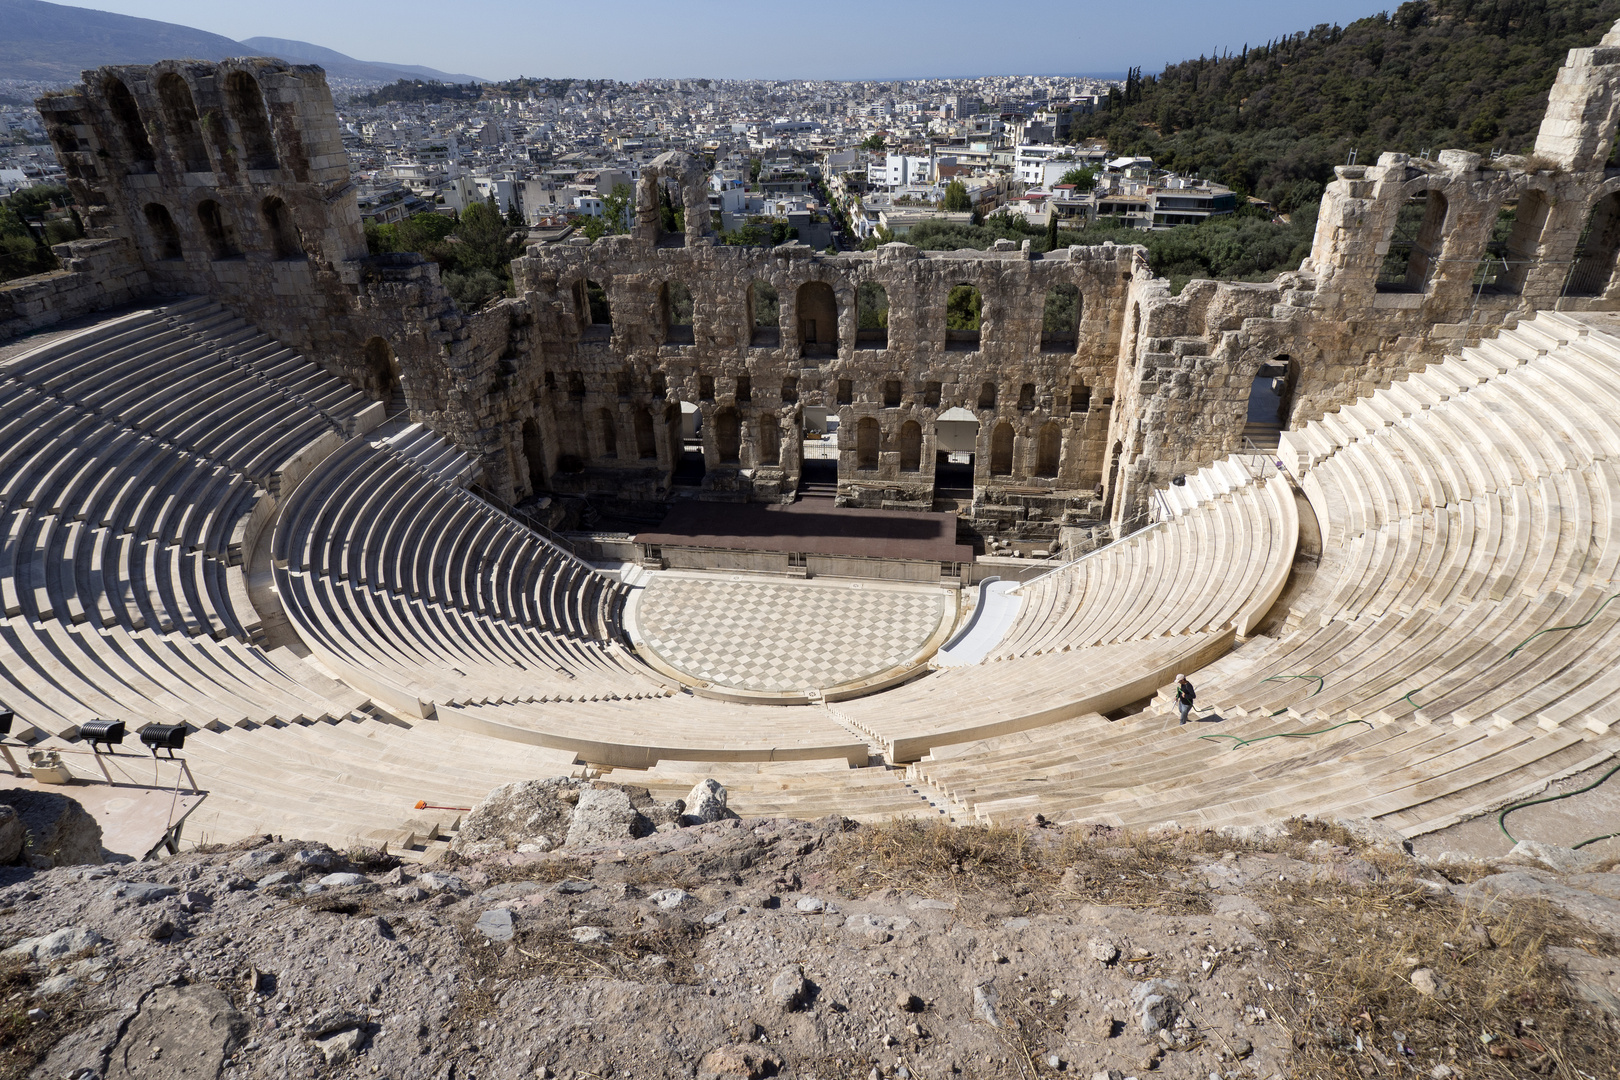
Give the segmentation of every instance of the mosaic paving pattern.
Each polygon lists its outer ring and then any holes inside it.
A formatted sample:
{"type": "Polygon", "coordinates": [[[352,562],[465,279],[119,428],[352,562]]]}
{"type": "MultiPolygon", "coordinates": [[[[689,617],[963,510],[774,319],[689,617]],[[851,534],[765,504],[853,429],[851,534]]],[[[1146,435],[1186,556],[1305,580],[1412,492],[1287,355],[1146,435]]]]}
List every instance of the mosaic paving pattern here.
{"type": "Polygon", "coordinates": [[[800,691],[810,688],[826,689],[871,676],[914,658],[937,628],[946,611],[944,592],[892,591],[868,587],[799,585],[758,581],[701,580],[654,577],[641,596],[637,617],[642,642],[673,668],[713,684],[756,691],[800,691]]]}

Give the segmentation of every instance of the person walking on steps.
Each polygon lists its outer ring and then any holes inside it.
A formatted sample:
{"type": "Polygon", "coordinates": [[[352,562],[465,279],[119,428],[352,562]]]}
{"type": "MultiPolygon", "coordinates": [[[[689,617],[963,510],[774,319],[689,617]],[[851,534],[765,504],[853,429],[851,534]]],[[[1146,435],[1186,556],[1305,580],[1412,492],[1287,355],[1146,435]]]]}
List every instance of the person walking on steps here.
{"type": "Polygon", "coordinates": [[[1180,713],[1180,724],[1185,725],[1189,719],[1189,715],[1196,697],[1196,691],[1185,675],[1178,675],[1175,699],[1180,713]]]}

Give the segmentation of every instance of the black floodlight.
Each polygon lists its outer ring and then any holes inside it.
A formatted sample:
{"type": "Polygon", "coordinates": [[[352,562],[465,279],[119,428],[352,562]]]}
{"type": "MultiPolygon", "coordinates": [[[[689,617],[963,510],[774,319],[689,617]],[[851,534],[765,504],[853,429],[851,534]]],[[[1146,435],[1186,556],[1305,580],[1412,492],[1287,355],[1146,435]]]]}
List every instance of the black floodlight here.
{"type": "Polygon", "coordinates": [[[152,723],[142,728],[139,733],[141,742],[152,751],[154,757],[159,749],[170,752],[171,756],[173,751],[183,749],[188,728],[183,724],[170,725],[152,723]]]}
{"type": "Polygon", "coordinates": [[[92,720],[80,725],[79,736],[91,744],[92,750],[98,752],[101,745],[110,747],[122,744],[126,731],[125,721],[92,720]]]}
{"type": "Polygon", "coordinates": [[[11,733],[13,724],[15,717],[15,712],[0,704],[0,735],[8,735],[11,733]]]}

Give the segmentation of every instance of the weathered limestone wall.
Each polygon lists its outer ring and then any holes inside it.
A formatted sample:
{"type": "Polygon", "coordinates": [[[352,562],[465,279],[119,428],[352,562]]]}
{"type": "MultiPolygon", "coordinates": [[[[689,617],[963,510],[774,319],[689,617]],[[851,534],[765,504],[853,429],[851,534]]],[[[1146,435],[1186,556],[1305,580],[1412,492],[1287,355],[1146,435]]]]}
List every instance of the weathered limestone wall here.
{"type": "Polygon", "coordinates": [[[929,505],[933,499],[937,419],[951,408],[968,409],[978,423],[975,485],[1091,495],[1097,483],[1120,328],[1119,315],[1137,248],[1072,248],[1041,257],[1020,250],[929,254],[900,243],[873,252],[823,256],[797,244],[764,251],[698,243],[664,247],[640,238],[620,237],[532,250],[514,264],[519,293],[537,314],[533,347],[514,357],[502,422],[537,421],[544,444],[545,475],[524,476],[512,443],[516,486],[655,499],[667,497],[680,445],[668,432],[682,401],[701,413],[706,492],[719,497],[775,499],[797,487],[805,409],[825,408],[840,419],[840,498],[859,505],[929,505]],[[1047,291],[1062,284],[1077,287],[1080,299],[1077,340],[1043,351],[1041,329],[1047,291]],[[982,325],[977,340],[946,340],[946,301],[953,287],[965,284],[979,290],[982,325]],[[858,334],[856,293],[865,282],[882,285],[889,307],[885,341],[858,334]],[[837,344],[828,343],[824,324],[815,344],[804,345],[800,306],[830,289],[837,344]],[[750,296],[755,281],[770,285],[780,300],[778,321],[757,334],[750,296]],[[671,326],[662,298],[678,285],[690,290],[694,307],[689,335],[671,326]],[[593,325],[579,303],[588,282],[602,287],[611,306],[611,326],[593,325]],[[862,456],[856,436],[864,421],[878,425],[874,456],[862,456]],[[1041,431],[1047,427],[1056,455],[1040,461],[1041,431]],[[998,456],[993,443],[1002,426],[1011,450],[998,456]],[[580,471],[555,474],[559,459],[580,471]]]}
{"type": "Polygon", "coordinates": [[[151,292],[151,279],[126,239],[79,240],[52,248],[63,265],[58,271],[0,283],[0,342],[76,317],[128,304],[151,292]]]}
{"type": "Polygon", "coordinates": [[[440,284],[436,267],[414,255],[369,258],[336,113],[322,69],[264,59],[232,59],[217,64],[185,61],[96,69],[75,90],[41,97],[38,106],[86,219],[90,239],[63,246],[71,273],[9,283],[16,318],[0,306],[0,335],[42,324],[41,299],[62,314],[156,297],[196,294],[211,296],[271,334],[384,400],[400,389],[419,416],[461,441],[477,446],[481,430],[457,380],[474,336],[440,284]]]}

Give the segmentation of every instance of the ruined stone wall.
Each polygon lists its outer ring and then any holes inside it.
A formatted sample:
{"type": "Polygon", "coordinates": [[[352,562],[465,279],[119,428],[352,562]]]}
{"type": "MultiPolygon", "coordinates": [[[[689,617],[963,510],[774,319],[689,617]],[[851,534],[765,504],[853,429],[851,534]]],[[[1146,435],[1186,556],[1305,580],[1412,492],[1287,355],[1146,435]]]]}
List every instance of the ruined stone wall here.
{"type": "Polygon", "coordinates": [[[88,310],[149,298],[189,294],[209,296],[382,400],[401,391],[416,414],[468,446],[480,446],[478,409],[465,407],[475,335],[440,283],[437,268],[416,255],[369,257],[331,93],[321,68],[265,59],[234,59],[216,63],[169,61],[147,66],[113,66],[87,72],[80,87],[40,98],[39,109],[76,197],[84,208],[89,239],[65,246],[68,268],[81,274],[74,284],[50,286],[48,276],[11,284],[7,291],[29,299],[42,289],[76,292],[69,301],[88,310]],[[94,303],[76,295],[87,291],[101,293],[94,303]]]}
{"type": "Polygon", "coordinates": [[[83,315],[125,305],[149,293],[152,281],[128,241],[118,237],[58,244],[53,249],[63,266],[57,271],[0,283],[0,342],[83,315]]]}
{"type": "Polygon", "coordinates": [[[718,497],[775,499],[791,494],[798,484],[805,408],[825,408],[840,420],[839,495],[856,505],[930,505],[933,499],[937,419],[950,408],[966,409],[979,424],[974,484],[1091,496],[1098,481],[1120,331],[1120,314],[1136,249],[1112,246],[1068,249],[1041,257],[1019,250],[929,254],[899,243],[872,252],[824,256],[797,244],[761,251],[699,242],[667,247],[641,238],[615,237],[532,250],[514,264],[519,294],[536,313],[533,348],[516,354],[501,415],[508,425],[533,418],[541,429],[548,475],[516,478],[519,493],[527,486],[653,499],[667,497],[680,446],[670,435],[671,410],[692,402],[702,416],[704,491],[718,497]],[[1078,333],[1073,341],[1042,349],[1042,316],[1048,290],[1065,284],[1079,290],[1078,333]],[[978,290],[982,317],[978,338],[946,334],[946,297],[959,284],[978,290]],[[882,285],[888,305],[887,331],[878,341],[858,332],[857,290],[868,281],[882,285]],[[754,282],[767,283],[778,296],[779,318],[771,326],[757,327],[750,297],[754,282]],[[815,342],[805,343],[800,307],[813,303],[822,323],[829,290],[837,341],[820,325],[815,342]],[[611,326],[593,325],[580,303],[589,282],[603,289],[611,308],[611,326]],[[679,285],[692,296],[691,330],[671,325],[665,298],[679,285]],[[855,435],[863,420],[877,424],[876,458],[863,457],[855,435]],[[1000,462],[992,444],[1002,424],[1011,432],[1011,451],[1000,462]],[[1048,461],[1040,460],[1041,430],[1050,423],[1048,461]]]}

